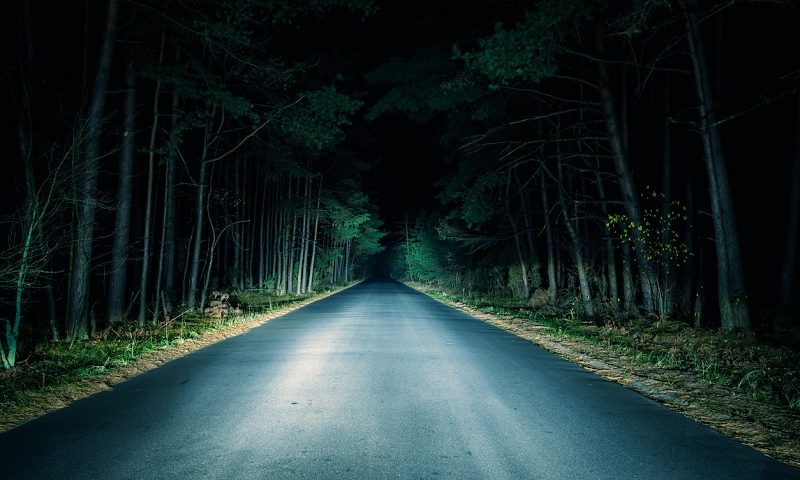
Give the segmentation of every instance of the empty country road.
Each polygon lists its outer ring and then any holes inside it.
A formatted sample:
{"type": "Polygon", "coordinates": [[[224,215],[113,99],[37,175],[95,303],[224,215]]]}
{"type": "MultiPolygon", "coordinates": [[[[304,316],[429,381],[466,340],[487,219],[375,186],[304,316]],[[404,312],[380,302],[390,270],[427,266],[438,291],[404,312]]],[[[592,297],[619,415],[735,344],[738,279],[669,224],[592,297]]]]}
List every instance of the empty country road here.
{"type": "Polygon", "coordinates": [[[346,479],[419,478],[496,479],[773,479],[800,478],[800,473],[617,384],[605,380],[534,345],[444,305],[392,280],[373,279],[269,322],[242,335],[217,343],[118,385],[114,389],[80,401],[0,435],[0,478],[7,479],[346,479]]]}

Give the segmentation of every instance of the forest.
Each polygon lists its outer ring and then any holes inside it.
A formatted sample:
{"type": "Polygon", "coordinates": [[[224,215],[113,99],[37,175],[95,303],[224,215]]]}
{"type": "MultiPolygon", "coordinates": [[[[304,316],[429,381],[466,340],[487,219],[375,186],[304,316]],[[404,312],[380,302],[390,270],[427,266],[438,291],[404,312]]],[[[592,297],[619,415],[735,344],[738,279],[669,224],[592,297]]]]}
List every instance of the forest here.
{"type": "Polygon", "coordinates": [[[27,342],[87,339],[106,327],[131,322],[141,327],[163,323],[183,312],[204,307],[215,288],[303,294],[325,284],[344,283],[364,275],[369,257],[380,249],[381,223],[362,183],[363,162],[339,146],[346,127],[363,102],[350,93],[338,90],[335,76],[309,52],[287,50],[281,41],[266,41],[273,29],[291,28],[298,16],[316,17],[337,6],[365,16],[372,7],[370,2],[200,2],[190,9],[173,2],[89,2],[61,7],[60,12],[72,19],[77,41],[54,48],[49,28],[56,28],[49,3],[14,1],[16,27],[6,31],[3,60],[6,84],[3,97],[6,112],[3,141],[7,163],[2,264],[3,331],[0,358],[5,369],[14,367],[21,338],[27,342]],[[82,58],[82,62],[58,62],[58,55],[82,58]]]}
{"type": "Polygon", "coordinates": [[[492,29],[458,42],[437,42],[386,63],[366,74],[368,84],[384,88],[385,94],[367,110],[368,119],[399,113],[438,129],[447,168],[436,184],[437,206],[400,219],[389,261],[393,275],[435,283],[454,291],[528,300],[535,305],[555,305],[587,317],[643,316],[656,319],[678,318],[695,325],[732,331],[758,331],[797,341],[798,200],[800,196],[800,143],[797,56],[770,56],[765,51],[796,51],[797,38],[791,26],[799,11],[792,3],[659,1],[622,2],[542,1],[510,20],[497,21],[492,29]]]}
{"type": "Polygon", "coordinates": [[[387,276],[464,302],[521,312],[564,329],[615,328],[629,341],[638,339],[637,326],[677,325],[693,341],[666,347],[672,360],[680,349],[704,350],[725,351],[723,383],[749,385],[785,408],[800,409],[800,307],[798,275],[800,248],[800,6],[790,0],[538,0],[529,2],[326,0],[122,0],[51,2],[16,0],[7,4],[2,28],[3,110],[0,141],[5,169],[0,208],[0,391],[6,399],[45,382],[45,373],[64,376],[74,344],[99,351],[75,362],[78,377],[114,366],[114,353],[141,348],[142,340],[182,335],[188,324],[205,326],[224,299],[236,314],[302,299],[373,276],[387,276]],[[734,357],[747,344],[747,359],[734,357]]]}

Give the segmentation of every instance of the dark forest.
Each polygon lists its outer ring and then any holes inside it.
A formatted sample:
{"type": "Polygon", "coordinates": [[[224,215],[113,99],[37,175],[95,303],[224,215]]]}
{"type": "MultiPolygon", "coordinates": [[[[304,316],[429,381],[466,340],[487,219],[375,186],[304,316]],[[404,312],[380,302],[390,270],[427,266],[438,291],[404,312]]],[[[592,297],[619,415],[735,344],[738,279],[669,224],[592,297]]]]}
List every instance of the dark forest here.
{"type": "MultiPolygon", "coordinates": [[[[4,168],[0,205],[0,344],[2,405],[21,405],[20,395],[51,383],[66,384],[134,362],[138,356],[232,321],[305,301],[365,279],[391,277],[439,298],[491,314],[521,316],[570,336],[632,352],[737,390],[796,419],[800,412],[800,69],[800,7],[794,1],[688,0],[385,1],[369,0],[122,0],[51,2],[16,0],[3,5],[0,141],[4,168]]],[[[777,457],[800,463],[795,435],[792,454],[777,457]]]]}

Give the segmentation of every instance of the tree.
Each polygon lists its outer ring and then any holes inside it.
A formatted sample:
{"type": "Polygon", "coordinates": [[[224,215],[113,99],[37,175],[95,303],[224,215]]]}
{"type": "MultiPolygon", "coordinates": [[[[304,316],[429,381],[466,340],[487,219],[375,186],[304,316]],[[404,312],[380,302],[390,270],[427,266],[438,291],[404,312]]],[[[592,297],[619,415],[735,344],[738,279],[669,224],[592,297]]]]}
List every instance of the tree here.
{"type": "Polygon", "coordinates": [[[130,232],[130,219],[133,197],[133,164],[135,148],[135,103],[134,68],[133,64],[128,64],[126,74],[126,91],[122,146],[119,162],[116,215],[112,253],[112,266],[109,283],[108,320],[111,325],[126,320],[126,304],[125,300],[127,272],[127,266],[130,232]]]}
{"type": "Polygon", "coordinates": [[[23,322],[26,305],[26,294],[42,275],[46,274],[49,261],[54,254],[61,236],[56,227],[56,221],[67,202],[63,194],[66,190],[66,176],[62,174],[67,159],[75,153],[72,149],[68,149],[62,158],[56,161],[48,175],[37,188],[33,184],[34,192],[28,200],[24,212],[12,222],[19,229],[17,242],[12,244],[0,256],[0,289],[13,291],[13,320],[0,318],[4,326],[0,340],[0,362],[5,370],[15,366],[20,328],[23,322]]]}
{"type": "Polygon", "coordinates": [[[705,49],[696,10],[697,6],[696,2],[690,1],[689,5],[683,5],[689,48],[695,81],[700,118],[699,128],[703,143],[704,158],[708,175],[714,226],[714,232],[717,256],[717,274],[718,296],[722,326],[726,329],[750,330],[750,324],[748,296],[746,292],[743,267],[734,208],[723,148],[709,75],[705,49]]]}
{"type": "Polygon", "coordinates": [[[86,117],[86,134],[81,156],[83,167],[76,180],[79,184],[79,200],[73,260],[67,309],[67,324],[66,333],[69,338],[84,338],[88,337],[89,313],[89,294],[97,198],[98,171],[101,153],[101,142],[103,119],[111,66],[119,4],[119,0],[109,0],[106,18],[106,25],[100,55],[86,117]]]}

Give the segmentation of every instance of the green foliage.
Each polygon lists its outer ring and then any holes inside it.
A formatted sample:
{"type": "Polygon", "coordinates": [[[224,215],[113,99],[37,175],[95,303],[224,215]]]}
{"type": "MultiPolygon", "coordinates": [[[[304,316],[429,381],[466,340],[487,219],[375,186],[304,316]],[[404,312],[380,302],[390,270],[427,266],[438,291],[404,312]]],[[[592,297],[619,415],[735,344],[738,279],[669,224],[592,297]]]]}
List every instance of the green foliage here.
{"type": "Polygon", "coordinates": [[[448,255],[447,249],[436,236],[435,232],[428,229],[417,229],[413,234],[405,247],[406,251],[406,260],[408,267],[408,274],[421,281],[428,282],[440,282],[444,277],[444,273],[446,270],[446,259],[448,255]]]}
{"type": "Polygon", "coordinates": [[[333,86],[318,90],[307,92],[302,103],[284,113],[281,118],[281,128],[292,143],[312,149],[321,150],[332,148],[343,139],[344,135],[342,128],[350,124],[349,117],[362,106],[362,102],[340,93],[333,86]]]}
{"type": "Polygon", "coordinates": [[[388,112],[401,112],[418,121],[425,122],[437,114],[451,111],[459,106],[474,100],[482,94],[478,87],[461,76],[461,68],[451,57],[448,51],[439,45],[423,49],[417,50],[411,58],[396,58],[368,73],[366,79],[370,85],[377,86],[387,85],[391,87],[385,95],[368,110],[366,119],[373,120],[388,112]]]}
{"type": "Polygon", "coordinates": [[[492,36],[479,40],[479,47],[476,51],[463,53],[456,47],[455,57],[461,59],[472,69],[486,76],[493,82],[506,84],[515,80],[539,81],[554,74],[557,70],[558,66],[556,57],[560,46],[569,38],[575,24],[585,16],[586,8],[582,0],[545,0],[536,2],[535,10],[526,13],[525,18],[512,28],[507,28],[498,23],[492,36]]]}
{"type": "MultiPolygon", "coordinates": [[[[680,232],[686,229],[685,223],[687,219],[687,207],[678,201],[672,201],[670,211],[664,216],[659,207],[648,208],[644,210],[644,224],[637,224],[624,214],[616,213],[609,215],[605,225],[607,230],[622,241],[630,243],[633,249],[639,249],[643,251],[645,260],[664,267],[674,267],[679,268],[684,265],[692,254],[688,245],[682,240],[680,232]]],[[[644,201],[657,201],[663,199],[664,195],[647,186],[642,196],[644,201]]]]}
{"type": "Polygon", "coordinates": [[[273,23],[295,24],[299,17],[306,16],[318,17],[338,8],[345,8],[353,12],[366,16],[375,12],[378,8],[374,0],[306,0],[302,1],[290,0],[249,0],[250,2],[262,4],[264,18],[273,23]]]}
{"type": "MultiPolygon", "coordinates": [[[[363,193],[360,189],[354,188],[347,195],[339,196],[328,196],[323,199],[323,209],[327,220],[330,224],[330,231],[335,241],[341,244],[350,242],[351,247],[352,267],[357,268],[365,266],[373,256],[381,252],[384,248],[380,240],[386,235],[382,228],[383,224],[378,215],[376,206],[371,203],[367,195],[363,193]]],[[[342,254],[341,250],[335,250],[331,253],[335,258],[342,254]]],[[[324,259],[319,265],[327,265],[324,259]]]]}
{"type": "Polygon", "coordinates": [[[500,203],[502,191],[505,187],[506,175],[496,171],[480,172],[466,165],[463,169],[459,165],[459,171],[455,176],[444,183],[445,189],[441,196],[444,201],[454,203],[456,206],[452,214],[466,223],[468,228],[477,227],[495,218],[500,212],[500,203]]]}

